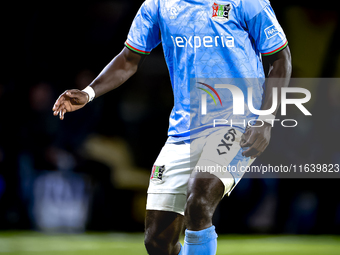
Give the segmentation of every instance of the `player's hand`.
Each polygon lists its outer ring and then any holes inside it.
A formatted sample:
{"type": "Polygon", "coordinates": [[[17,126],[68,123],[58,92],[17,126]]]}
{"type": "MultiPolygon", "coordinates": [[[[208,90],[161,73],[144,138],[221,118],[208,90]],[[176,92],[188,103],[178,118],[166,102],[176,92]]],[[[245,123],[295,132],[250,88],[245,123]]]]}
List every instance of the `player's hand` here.
{"type": "MultiPolygon", "coordinates": [[[[242,135],[240,145],[243,148],[249,147],[249,148],[242,152],[242,155],[246,157],[251,157],[251,159],[253,159],[261,155],[264,151],[268,145],[270,140],[271,134],[271,130],[272,126],[264,121],[264,125],[261,127],[251,127],[247,128],[245,133],[242,135]]],[[[255,125],[260,126],[262,123],[257,122],[255,125]]]]}
{"type": "Polygon", "coordinates": [[[56,101],[52,109],[53,111],[53,115],[55,116],[59,115],[59,119],[63,120],[66,112],[70,112],[75,111],[83,107],[88,103],[89,97],[87,93],[76,89],[71,89],[73,90],[67,90],[59,96],[59,97],[56,101]]]}

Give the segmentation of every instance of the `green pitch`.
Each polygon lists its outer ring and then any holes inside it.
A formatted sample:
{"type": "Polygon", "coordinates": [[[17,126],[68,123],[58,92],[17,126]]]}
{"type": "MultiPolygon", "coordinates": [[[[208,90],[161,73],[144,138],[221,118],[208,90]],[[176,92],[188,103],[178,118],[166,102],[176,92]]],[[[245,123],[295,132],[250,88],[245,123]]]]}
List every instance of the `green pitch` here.
{"type": "MultiPolygon", "coordinates": [[[[114,254],[121,255],[127,255],[146,254],[143,244],[143,234],[105,233],[90,233],[77,235],[69,234],[58,235],[54,234],[49,235],[33,232],[0,232],[0,254],[26,255],[31,254],[46,255],[93,255],[110,255],[114,254]]],[[[294,255],[322,255],[340,255],[340,236],[289,236],[235,235],[220,235],[218,241],[218,254],[243,255],[247,254],[294,255]]]]}

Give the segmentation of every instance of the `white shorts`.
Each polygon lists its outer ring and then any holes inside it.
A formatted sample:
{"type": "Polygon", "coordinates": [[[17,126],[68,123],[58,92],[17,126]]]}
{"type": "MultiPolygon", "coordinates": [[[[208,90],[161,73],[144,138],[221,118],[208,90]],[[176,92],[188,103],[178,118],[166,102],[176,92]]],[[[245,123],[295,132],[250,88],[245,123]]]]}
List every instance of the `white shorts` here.
{"type": "Polygon", "coordinates": [[[186,141],[175,143],[166,143],[155,162],[151,172],[146,209],[153,210],[172,211],[184,215],[187,192],[187,185],[192,171],[209,172],[217,177],[223,182],[225,189],[224,194],[230,195],[231,192],[243,176],[244,172],[240,171],[241,167],[249,165],[254,161],[242,156],[243,149],[240,147],[240,143],[242,132],[234,128],[226,127],[216,131],[208,136],[197,138],[191,141],[186,141]]]}

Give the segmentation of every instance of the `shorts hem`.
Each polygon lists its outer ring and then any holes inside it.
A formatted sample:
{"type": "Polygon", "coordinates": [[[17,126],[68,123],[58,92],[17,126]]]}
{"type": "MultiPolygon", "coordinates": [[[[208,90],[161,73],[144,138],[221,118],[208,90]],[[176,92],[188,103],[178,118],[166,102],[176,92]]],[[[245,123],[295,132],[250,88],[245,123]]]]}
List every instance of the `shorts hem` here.
{"type": "Polygon", "coordinates": [[[148,189],[147,194],[176,194],[187,195],[187,191],[185,190],[165,190],[161,189],[163,190],[149,190],[148,189]]]}
{"type": "Polygon", "coordinates": [[[181,194],[159,193],[149,193],[147,197],[146,210],[153,210],[164,211],[175,212],[179,214],[184,215],[184,213],[186,202],[186,196],[185,194],[181,194]]]}

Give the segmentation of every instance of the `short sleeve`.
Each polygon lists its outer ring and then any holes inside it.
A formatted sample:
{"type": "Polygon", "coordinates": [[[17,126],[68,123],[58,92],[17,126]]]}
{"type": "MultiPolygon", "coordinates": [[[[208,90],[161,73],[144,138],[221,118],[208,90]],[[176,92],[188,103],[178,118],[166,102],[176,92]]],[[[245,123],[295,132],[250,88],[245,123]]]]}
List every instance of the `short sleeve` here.
{"type": "Polygon", "coordinates": [[[250,4],[245,7],[245,21],[247,25],[250,35],[254,39],[255,45],[258,51],[264,56],[273,54],[285,48],[288,44],[286,37],[282,28],[279,23],[271,6],[270,5],[269,1],[263,0],[251,0],[254,5],[250,4]]]}
{"type": "Polygon", "coordinates": [[[150,54],[151,50],[157,46],[160,42],[158,18],[158,11],[157,4],[154,2],[157,0],[146,0],[142,5],[136,15],[130,28],[129,34],[125,44],[129,49],[138,53],[147,55],[150,54]]]}

